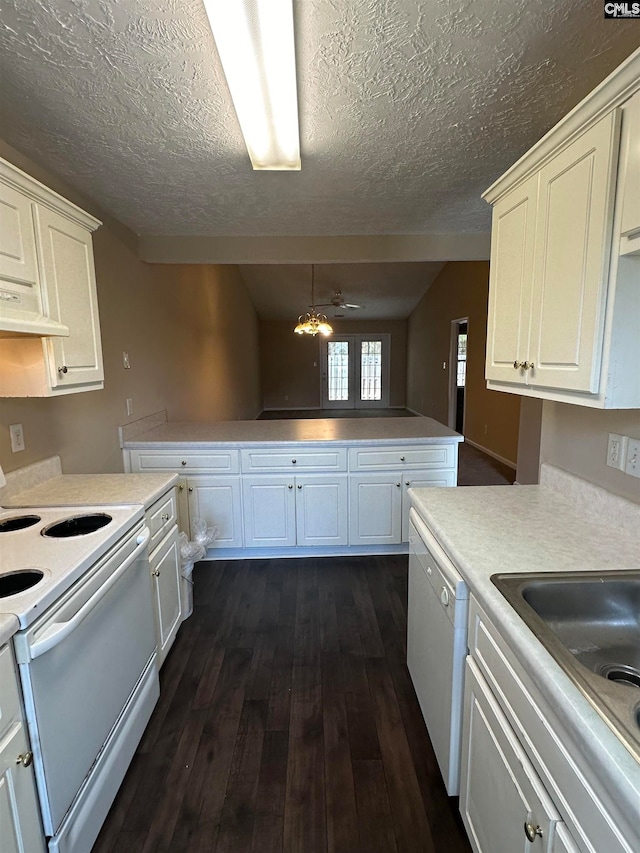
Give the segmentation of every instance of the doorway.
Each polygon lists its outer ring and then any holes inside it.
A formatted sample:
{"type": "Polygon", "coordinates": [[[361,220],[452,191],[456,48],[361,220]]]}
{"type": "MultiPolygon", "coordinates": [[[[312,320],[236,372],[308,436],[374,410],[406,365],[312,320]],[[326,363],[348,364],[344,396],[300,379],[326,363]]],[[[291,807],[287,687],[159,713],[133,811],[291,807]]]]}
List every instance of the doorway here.
{"type": "Polygon", "coordinates": [[[450,367],[449,376],[449,408],[448,427],[464,435],[466,402],[466,388],[468,336],[468,317],[455,319],[451,323],[450,357],[449,362],[450,367]]]}
{"type": "Polygon", "coordinates": [[[354,334],[352,335],[336,335],[321,340],[322,375],[322,409],[387,408],[389,404],[389,334],[354,334]]]}

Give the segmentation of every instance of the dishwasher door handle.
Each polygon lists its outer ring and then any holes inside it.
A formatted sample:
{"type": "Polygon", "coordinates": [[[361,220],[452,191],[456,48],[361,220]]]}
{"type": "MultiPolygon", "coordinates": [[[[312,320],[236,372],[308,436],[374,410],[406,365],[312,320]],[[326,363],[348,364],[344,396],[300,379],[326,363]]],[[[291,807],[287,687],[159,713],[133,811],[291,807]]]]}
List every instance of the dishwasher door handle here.
{"type": "Polygon", "coordinates": [[[75,630],[96,606],[103,597],[127,570],[146,548],[150,538],[150,531],[146,526],[136,539],[137,544],[135,549],[109,578],[80,608],[68,621],[60,622],[53,622],[43,633],[40,639],[29,647],[29,658],[33,660],[55,647],[75,630]]]}

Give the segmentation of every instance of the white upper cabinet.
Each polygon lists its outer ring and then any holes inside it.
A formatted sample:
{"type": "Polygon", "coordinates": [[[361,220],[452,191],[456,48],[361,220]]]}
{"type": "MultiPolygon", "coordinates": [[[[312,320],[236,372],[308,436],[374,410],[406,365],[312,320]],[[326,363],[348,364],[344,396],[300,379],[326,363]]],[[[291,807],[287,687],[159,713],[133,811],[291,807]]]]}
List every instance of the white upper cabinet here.
{"type": "Polygon", "coordinates": [[[104,377],[91,232],[46,207],[37,210],[37,223],[38,245],[43,275],[42,290],[48,316],[68,326],[70,330],[69,337],[56,337],[47,339],[47,362],[51,388],[60,389],[72,386],[101,383],[104,377]]]}
{"type": "Polygon", "coordinates": [[[637,366],[640,361],[640,306],[637,295],[640,278],[640,257],[622,258],[619,250],[621,235],[640,240],[639,206],[640,190],[640,121],[637,116],[640,81],[640,51],[635,53],[487,191],[484,197],[494,205],[487,340],[486,377],[490,389],[602,408],[640,408],[640,383],[637,366]]]}
{"type": "Polygon", "coordinates": [[[8,163],[0,161],[0,396],[16,397],[49,396],[102,388],[104,379],[92,239],[92,233],[100,222],[8,163]]]}

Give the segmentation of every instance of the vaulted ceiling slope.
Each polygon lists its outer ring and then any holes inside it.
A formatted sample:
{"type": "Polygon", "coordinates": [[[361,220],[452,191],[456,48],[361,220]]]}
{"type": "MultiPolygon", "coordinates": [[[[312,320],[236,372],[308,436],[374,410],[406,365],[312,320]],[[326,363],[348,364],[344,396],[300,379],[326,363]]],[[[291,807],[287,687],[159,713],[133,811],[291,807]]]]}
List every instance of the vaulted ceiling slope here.
{"type": "Polygon", "coordinates": [[[61,177],[139,234],[228,236],[433,234],[488,231],[491,213],[479,194],[640,43],[638,21],[604,21],[602,2],[545,0],[294,0],[303,170],[299,173],[252,172],[200,0],[0,0],[0,137],[61,177]]]}

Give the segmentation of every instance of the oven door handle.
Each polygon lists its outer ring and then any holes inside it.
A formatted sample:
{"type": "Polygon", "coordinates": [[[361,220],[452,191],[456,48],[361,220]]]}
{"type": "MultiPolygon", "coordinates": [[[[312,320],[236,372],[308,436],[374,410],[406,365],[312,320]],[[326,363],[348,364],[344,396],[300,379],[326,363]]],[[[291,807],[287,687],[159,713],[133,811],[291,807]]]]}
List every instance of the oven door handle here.
{"type": "Polygon", "coordinates": [[[33,660],[55,647],[74,631],[89,614],[109,590],[138,558],[146,548],[150,538],[150,530],[145,527],[141,533],[137,536],[135,549],[109,578],[82,606],[67,622],[54,622],[48,626],[39,639],[29,647],[29,658],[33,660]]]}

